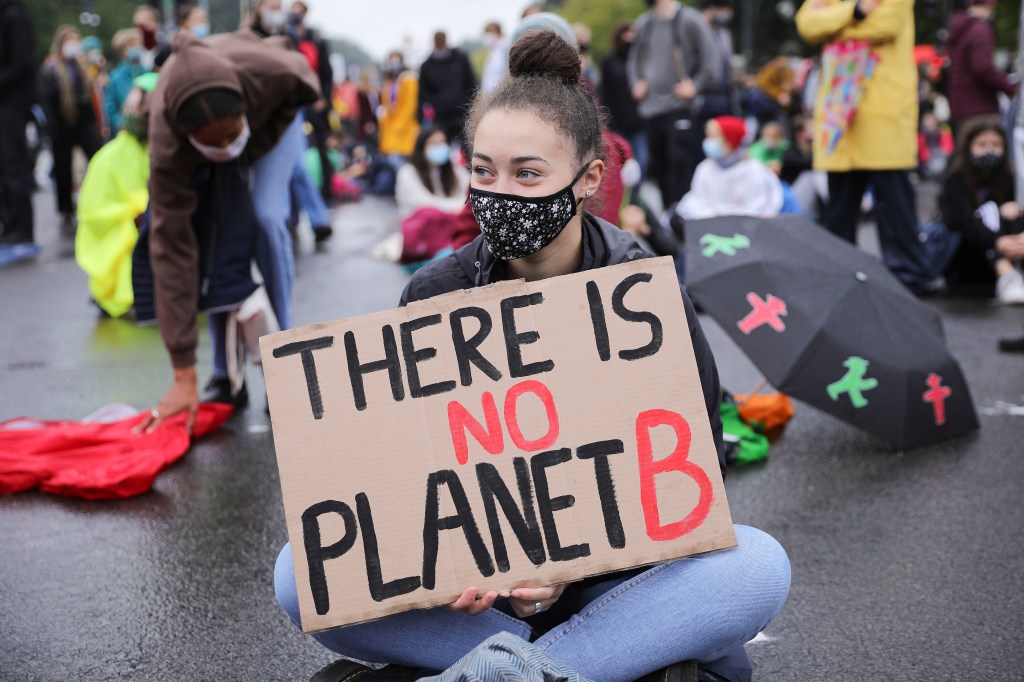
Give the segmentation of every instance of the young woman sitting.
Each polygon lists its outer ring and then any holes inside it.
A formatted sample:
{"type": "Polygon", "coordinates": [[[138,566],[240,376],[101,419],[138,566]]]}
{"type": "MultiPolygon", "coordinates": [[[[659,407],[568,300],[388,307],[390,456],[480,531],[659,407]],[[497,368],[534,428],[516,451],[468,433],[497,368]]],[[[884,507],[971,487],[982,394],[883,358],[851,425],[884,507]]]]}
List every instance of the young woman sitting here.
{"type": "Polygon", "coordinates": [[[1014,201],[1014,176],[1007,154],[1007,136],[1001,125],[995,122],[983,121],[968,128],[963,133],[940,198],[940,206],[943,220],[949,229],[962,234],[962,243],[946,276],[952,285],[963,287],[978,286],[991,287],[994,280],[996,297],[1003,304],[1024,304],[1024,279],[1021,268],[1024,252],[1024,209],[1014,201]]]}
{"type": "MultiPolygon", "coordinates": [[[[591,681],[629,682],[681,661],[715,662],[755,636],[781,609],[789,589],[790,567],[784,550],[772,537],[758,530],[737,525],[738,547],[568,584],[516,589],[504,597],[468,586],[450,606],[406,612],[313,635],[316,640],[341,655],[365,661],[401,664],[436,671],[446,669],[483,641],[504,631],[522,639],[539,656],[552,657],[591,681]]],[[[471,164],[470,204],[483,234],[474,241],[416,272],[400,299],[402,304],[510,279],[540,280],[650,257],[628,233],[587,213],[587,202],[597,191],[605,174],[601,117],[593,100],[582,86],[579,54],[571,44],[551,31],[534,31],[516,40],[509,53],[510,76],[473,103],[464,135],[471,164]]],[[[720,389],[715,361],[686,293],[683,301],[712,430],[722,459],[720,389]]],[[[278,557],[274,581],[279,602],[296,626],[300,621],[291,550],[286,546],[278,557]]]]}

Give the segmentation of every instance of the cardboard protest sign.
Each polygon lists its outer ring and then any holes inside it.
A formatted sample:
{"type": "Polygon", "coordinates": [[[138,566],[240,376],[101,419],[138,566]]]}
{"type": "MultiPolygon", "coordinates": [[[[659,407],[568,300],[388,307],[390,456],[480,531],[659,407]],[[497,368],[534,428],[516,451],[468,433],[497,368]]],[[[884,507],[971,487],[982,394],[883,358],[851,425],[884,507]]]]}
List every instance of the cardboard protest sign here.
{"type": "Polygon", "coordinates": [[[400,309],[286,331],[261,338],[261,346],[303,628],[311,632],[451,602],[467,587],[503,592],[520,586],[542,586],[736,545],[676,274],[670,258],[646,260],[532,283],[513,281],[447,294],[400,309]]]}

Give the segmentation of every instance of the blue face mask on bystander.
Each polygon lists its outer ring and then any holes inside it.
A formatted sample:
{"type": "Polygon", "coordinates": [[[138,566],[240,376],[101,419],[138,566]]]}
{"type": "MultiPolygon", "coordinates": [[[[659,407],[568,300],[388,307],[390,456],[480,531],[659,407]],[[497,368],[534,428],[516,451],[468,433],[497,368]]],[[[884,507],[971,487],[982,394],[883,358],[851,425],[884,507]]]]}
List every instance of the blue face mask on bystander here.
{"type": "Polygon", "coordinates": [[[719,140],[715,138],[705,138],[702,144],[702,146],[705,156],[716,161],[720,161],[727,157],[725,149],[719,140]]]}
{"type": "Polygon", "coordinates": [[[451,155],[451,148],[446,144],[435,144],[426,148],[425,152],[425,156],[428,162],[435,166],[441,166],[449,162],[451,155]]]}

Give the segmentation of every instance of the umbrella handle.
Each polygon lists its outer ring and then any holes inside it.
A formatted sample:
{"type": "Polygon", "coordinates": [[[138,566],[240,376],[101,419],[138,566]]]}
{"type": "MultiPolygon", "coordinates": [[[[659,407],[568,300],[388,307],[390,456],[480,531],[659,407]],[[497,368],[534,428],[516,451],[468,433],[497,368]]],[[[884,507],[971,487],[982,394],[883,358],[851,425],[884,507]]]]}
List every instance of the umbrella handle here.
{"type": "Polygon", "coordinates": [[[760,392],[768,383],[766,378],[762,377],[754,386],[745,393],[746,399],[737,405],[742,405],[746,403],[752,396],[760,392]]]}

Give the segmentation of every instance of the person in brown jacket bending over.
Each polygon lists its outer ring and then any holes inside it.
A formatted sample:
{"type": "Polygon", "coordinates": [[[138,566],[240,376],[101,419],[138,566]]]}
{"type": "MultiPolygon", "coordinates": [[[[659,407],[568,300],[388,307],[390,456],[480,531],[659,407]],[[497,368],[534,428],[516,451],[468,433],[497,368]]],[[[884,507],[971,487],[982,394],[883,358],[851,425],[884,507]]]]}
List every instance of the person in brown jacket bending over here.
{"type": "Polygon", "coordinates": [[[295,113],[320,97],[319,81],[302,55],[290,49],[284,38],[262,39],[248,29],[199,41],[186,31],[174,38],[173,53],[162,68],[150,115],[150,256],[154,279],[157,320],[174,369],[174,383],[140,427],[149,430],[170,416],[188,411],[190,428],[200,400],[196,373],[197,317],[200,306],[210,312],[210,326],[214,349],[213,375],[203,397],[205,401],[233,402],[240,407],[247,401],[243,390],[230,391],[224,352],[225,311],[237,306],[253,289],[228,291],[211,300],[211,282],[240,263],[243,271],[254,254],[270,300],[282,330],[291,326],[291,292],[294,276],[292,245],[286,222],[290,213],[289,177],[306,144],[295,113]],[[255,218],[242,226],[255,234],[249,240],[232,237],[225,249],[223,232],[238,228],[240,214],[255,218]],[[219,187],[248,187],[243,197],[219,187]],[[200,273],[201,250],[204,263],[200,273]]]}

